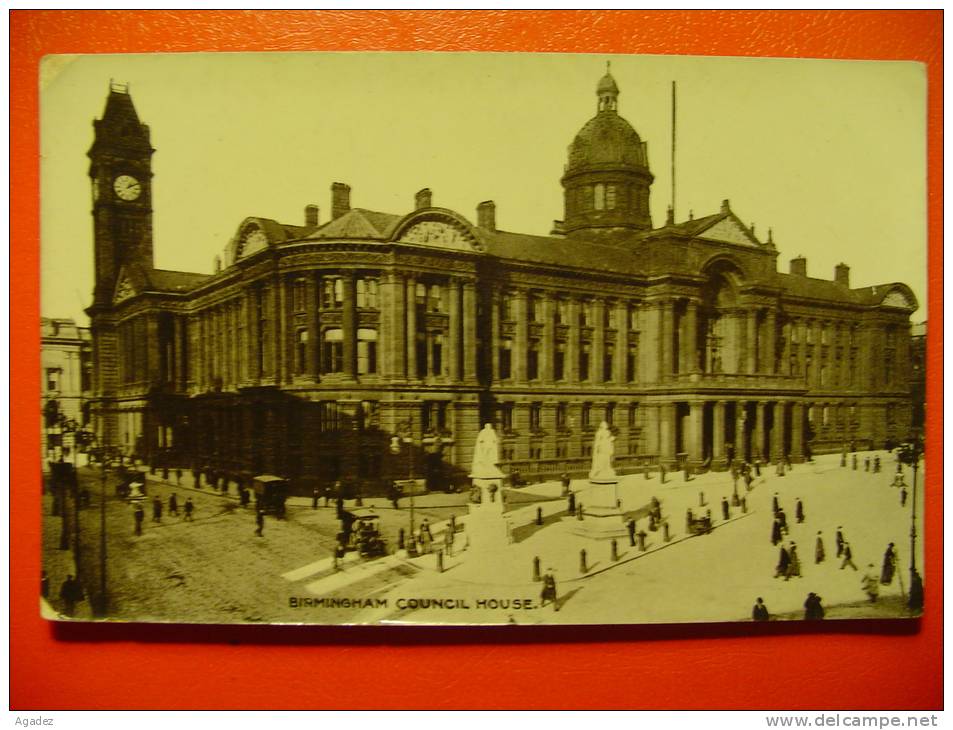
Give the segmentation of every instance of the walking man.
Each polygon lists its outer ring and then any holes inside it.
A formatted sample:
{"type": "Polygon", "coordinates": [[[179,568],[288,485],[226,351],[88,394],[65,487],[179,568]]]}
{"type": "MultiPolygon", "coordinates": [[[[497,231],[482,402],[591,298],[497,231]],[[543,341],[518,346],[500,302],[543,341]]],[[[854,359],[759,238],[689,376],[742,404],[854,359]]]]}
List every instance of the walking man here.
{"type": "Polygon", "coordinates": [[[776,569],[775,578],[788,575],[787,574],[790,562],[790,556],[783,544],[780,549],[779,560],[776,569]]]}
{"type": "Polygon", "coordinates": [[[752,619],[755,621],[769,621],[769,613],[761,597],[758,597],[752,611],[752,619]]]}
{"type": "Polygon", "coordinates": [[[193,515],[194,505],[191,498],[192,497],[188,497],[185,503],[184,508],[184,519],[187,521],[193,521],[193,515]]]}
{"type": "Polygon", "coordinates": [[[789,561],[787,571],[785,577],[785,582],[791,577],[801,577],[800,561],[797,552],[796,544],[791,541],[789,552],[789,561]]]}
{"type": "Polygon", "coordinates": [[[803,506],[802,501],[798,497],[796,504],[796,519],[797,523],[803,523],[805,518],[803,506]]]}
{"type": "Polygon", "coordinates": [[[318,488],[314,487],[312,491],[312,509],[314,510],[318,508],[318,503],[320,494],[318,488]]]}
{"type": "Polygon", "coordinates": [[[858,468],[858,459],[856,453],[852,455],[852,468],[855,472],[858,468]]]}
{"type": "Polygon", "coordinates": [[[153,499],[153,513],[152,522],[161,522],[162,510],[162,502],[159,496],[157,494],[153,499]]]}
{"type": "Polygon", "coordinates": [[[142,533],[142,526],[144,519],[144,510],[141,503],[137,503],[134,511],[135,527],[135,535],[139,537],[142,533]]]}
{"type": "Polygon", "coordinates": [[[842,531],[842,527],[838,526],[835,539],[837,548],[836,553],[836,557],[842,557],[845,542],[842,531]]]}
{"type": "Polygon", "coordinates": [[[256,510],[256,530],[255,534],[260,537],[263,536],[264,518],[264,512],[260,508],[256,510]]]}
{"type": "Polygon", "coordinates": [[[571,516],[576,516],[576,497],[574,492],[570,492],[568,496],[568,511],[571,516]]]}
{"type": "Polygon", "coordinates": [[[906,500],[908,495],[907,490],[905,485],[901,487],[901,494],[900,492],[901,500],[901,507],[905,507],[906,500]]]}
{"type": "Polygon", "coordinates": [[[852,559],[852,551],[849,544],[846,540],[843,545],[843,559],[840,568],[841,570],[849,564],[856,572],[858,569],[852,559]]]}
{"type": "Polygon", "coordinates": [[[780,509],[779,502],[778,493],[776,492],[773,497],[773,511],[776,516],[780,509]]]}
{"type": "Polygon", "coordinates": [[[635,541],[636,525],[636,521],[633,519],[629,519],[626,524],[627,529],[630,543],[630,547],[634,547],[636,543],[635,541]]]}
{"type": "Polygon", "coordinates": [[[570,492],[571,481],[568,473],[564,473],[561,475],[562,495],[564,496],[568,496],[570,492]]]}
{"type": "Polygon", "coordinates": [[[172,493],[169,498],[168,505],[168,510],[170,515],[178,516],[178,505],[176,493],[172,493]]]}
{"type": "Polygon", "coordinates": [[[445,530],[444,539],[446,553],[449,557],[453,557],[453,547],[455,538],[454,531],[454,527],[452,523],[448,523],[445,530]]]}
{"type": "Polygon", "coordinates": [[[771,538],[772,545],[776,545],[780,543],[782,539],[781,528],[779,519],[775,518],[772,529],[771,538]]]}
{"type": "Polygon", "coordinates": [[[880,582],[884,585],[891,585],[896,567],[896,553],[894,547],[894,543],[890,542],[884,554],[881,576],[880,582]]]}
{"type": "Polygon", "coordinates": [[[726,521],[730,518],[730,511],[728,499],[723,497],[721,503],[722,510],[723,520],[726,521]]]}
{"type": "Polygon", "coordinates": [[[821,604],[821,597],[812,592],[808,594],[807,599],[804,604],[805,610],[804,620],[820,620],[824,618],[824,610],[821,604]]]}
{"type": "Polygon", "coordinates": [[[777,516],[778,522],[779,520],[781,530],[784,535],[789,533],[788,526],[786,518],[786,514],[783,509],[779,509],[777,516]]]}
{"type": "Polygon", "coordinates": [[[824,562],[826,555],[821,531],[818,531],[816,539],[815,550],[815,565],[824,562]]]}

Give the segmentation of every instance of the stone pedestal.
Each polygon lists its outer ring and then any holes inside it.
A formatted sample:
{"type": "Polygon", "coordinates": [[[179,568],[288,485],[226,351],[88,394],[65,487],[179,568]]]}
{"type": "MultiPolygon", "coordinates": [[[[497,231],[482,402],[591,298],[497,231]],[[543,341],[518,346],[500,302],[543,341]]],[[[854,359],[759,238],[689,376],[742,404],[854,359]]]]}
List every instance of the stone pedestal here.
{"type": "Polygon", "coordinates": [[[623,537],[628,534],[619,502],[618,491],[618,480],[613,476],[590,478],[590,488],[580,495],[577,495],[577,500],[582,502],[583,510],[583,520],[571,520],[570,529],[574,534],[595,539],[607,539],[623,537]]]}
{"type": "Polygon", "coordinates": [[[481,503],[469,505],[469,513],[466,519],[465,531],[469,551],[479,553],[502,550],[509,544],[509,533],[508,524],[503,514],[504,510],[502,487],[502,471],[499,476],[473,477],[472,484],[481,489],[481,503]]]}

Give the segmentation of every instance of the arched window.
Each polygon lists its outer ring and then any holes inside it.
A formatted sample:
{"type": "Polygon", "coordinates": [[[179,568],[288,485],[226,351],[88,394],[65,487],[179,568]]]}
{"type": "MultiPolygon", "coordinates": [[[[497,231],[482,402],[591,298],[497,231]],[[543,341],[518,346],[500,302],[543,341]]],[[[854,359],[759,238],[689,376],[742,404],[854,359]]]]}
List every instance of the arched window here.
{"type": "Polygon", "coordinates": [[[597,210],[604,210],[606,202],[605,197],[605,186],[601,183],[597,183],[594,188],[594,208],[597,210]]]}
{"type": "Polygon", "coordinates": [[[378,334],[376,329],[369,329],[359,328],[357,333],[358,337],[357,348],[357,366],[359,375],[377,374],[377,344],[378,334]]]}
{"type": "Polygon", "coordinates": [[[324,332],[323,341],[323,372],[328,373],[337,373],[343,371],[343,331],[340,329],[329,329],[324,332]]]}

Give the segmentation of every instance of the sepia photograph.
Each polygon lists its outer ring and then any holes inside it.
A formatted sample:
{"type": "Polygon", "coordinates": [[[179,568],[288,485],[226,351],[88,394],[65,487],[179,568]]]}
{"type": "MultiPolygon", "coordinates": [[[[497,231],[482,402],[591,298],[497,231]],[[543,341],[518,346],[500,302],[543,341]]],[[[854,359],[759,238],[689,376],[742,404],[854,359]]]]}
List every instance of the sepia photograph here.
{"type": "Polygon", "coordinates": [[[44,56],[40,69],[41,350],[42,616],[55,621],[361,625],[648,624],[917,618],[932,577],[923,573],[927,256],[926,71],[912,62],[583,54],[353,52],[44,56]]]}

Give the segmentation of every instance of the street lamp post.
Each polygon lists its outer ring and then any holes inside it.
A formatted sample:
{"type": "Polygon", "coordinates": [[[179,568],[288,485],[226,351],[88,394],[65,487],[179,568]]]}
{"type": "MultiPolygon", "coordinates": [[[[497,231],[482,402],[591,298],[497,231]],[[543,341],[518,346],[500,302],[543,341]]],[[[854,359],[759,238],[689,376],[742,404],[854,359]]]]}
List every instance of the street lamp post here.
{"type": "Polygon", "coordinates": [[[408,553],[416,554],[414,503],[415,486],[413,482],[414,458],[413,449],[414,445],[413,436],[413,421],[411,419],[398,424],[397,429],[398,436],[392,438],[392,453],[399,454],[401,447],[401,443],[405,445],[408,451],[408,485],[410,492],[410,510],[409,517],[410,523],[409,540],[407,544],[408,553]]]}
{"type": "Polygon", "coordinates": [[[911,465],[913,472],[912,487],[910,544],[910,591],[908,605],[911,610],[921,610],[923,606],[923,581],[916,568],[916,512],[917,476],[920,458],[923,452],[923,445],[919,435],[914,435],[907,443],[902,446],[899,455],[901,462],[911,465]]]}

